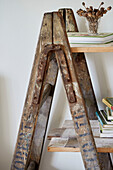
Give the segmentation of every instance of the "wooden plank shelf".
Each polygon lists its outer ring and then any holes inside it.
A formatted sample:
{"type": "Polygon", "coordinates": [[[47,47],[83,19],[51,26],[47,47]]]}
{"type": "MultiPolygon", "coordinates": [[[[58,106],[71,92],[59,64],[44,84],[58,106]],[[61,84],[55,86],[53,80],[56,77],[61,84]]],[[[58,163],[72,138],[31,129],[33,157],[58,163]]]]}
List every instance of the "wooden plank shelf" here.
{"type": "MultiPolygon", "coordinates": [[[[66,120],[64,123],[62,128],[53,129],[49,134],[48,136],[48,140],[51,140],[48,146],[48,152],[80,152],[79,145],[77,141],[76,134],[74,128],[73,121],[71,120],[66,120]]],[[[93,134],[97,149],[98,152],[102,152],[113,153],[113,138],[100,138],[99,133],[99,128],[98,121],[96,120],[91,120],[90,122],[92,129],[93,134]]]]}
{"type": "Polygon", "coordinates": [[[80,52],[113,52],[113,42],[111,42],[107,44],[70,44],[71,47],[71,51],[76,53],[77,51],[77,53],[80,52]]]}

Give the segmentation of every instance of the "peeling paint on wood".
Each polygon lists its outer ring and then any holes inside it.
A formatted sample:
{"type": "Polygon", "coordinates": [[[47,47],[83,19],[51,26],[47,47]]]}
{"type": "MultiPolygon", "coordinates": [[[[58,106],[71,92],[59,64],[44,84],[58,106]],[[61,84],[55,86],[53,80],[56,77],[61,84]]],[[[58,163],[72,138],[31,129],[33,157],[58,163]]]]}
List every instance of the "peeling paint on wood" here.
{"type": "MultiPolygon", "coordinates": [[[[23,113],[19,132],[13,161],[11,169],[23,169],[23,170],[27,168],[30,157],[30,155],[32,159],[31,149],[33,138],[35,131],[38,118],[39,120],[44,118],[42,113],[39,116],[39,111],[41,106],[41,102],[43,98],[45,82],[50,61],[49,52],[55,52],[55,56],[56,58],[62,74],[62,77],[67,95],[68,100],[70,108],[74,123],[74,127],[77,133],[77,137],[85,166],[87,170],[93,168],[100,170],[95,144],[87,115],[87,111],[85,106],[83,97],[81,92],[80,85],[78,81],[76,71],[74,67],[72,55],[67,36],[64,23],[61,14],[56,12],[57,13],[49,13],[44,15],[44,17],[40,34],[39,41],[36,54],[30,83],[26,100],[23,113]],[[80,128],[81,124],[84,127],[80,128]],[[75,87],[76,84],[76,89],[75,87]]],[[[38,143],[41,147],[45,128],[40,130],[44,132],[39,134],[39,140],[41,136],[41,143],[40,140],[38,143]]],[[[41,152],[42,150],[38,151],[40,161],[41,152]]],[[[36,155],[36,160],[38,157],[36,155]]]]}
{"type": "Polygon", "coordinates": [[[80,148],[84,162],[86,169],[93,167],[94,167],[97,169],[99,169],[99,164],[97,158],[97,154],[95,145],[91,130],[90,125],[87,118],[84,103],[81,96],[83,95],[80,93],[80,89],[76,78],[73,76],[74,81],[73,79],[72,81],[72,75],[74,72],[73,73],[69,71],[67,75],[65,75],[67,68],[68,68],[68,70],[72,70],[68,67],[73,67],[72,63],[68,62],[67,60],[65,61],[65,57],[62,51],[57,51],[56,54],[57,59],[62,75],[62,80],[63,78],[64,85],[67,95],[70,108],[71,113],[73,118],[75,130],[77,134],[77,139],[79,143],[80,148]],[[72,85],[73,83],[73,81],[77,83],[76,84],[78,90],[77,91],[73,91],[75,90],[72,85]],[[65,79],[66,76],[69,78],[68,85],[67,87],[65,83],[65,79]],[[72,96],[73,95],[76,100],[73,100],[73,102],[69,100],[71,98],[68,96],[72,96]],[[81,106],[77,104],[77,101],[79,101],[81,102],[81,106]],[[64,68],[64,64],[65,62],[65,67],[64,68]],[[68,87],[72,87],[71,89],[68,87]],[[87,154],[87,158],[85,157],[87,154]],[[80,125],[81,123],[82,125],[82,126],[80,125]],[[79,95],[76,94],[78,93],[79,95]],[[90,160],[92,161],[89,161],[90,160]]]}
{"type": "MultiPolygon", "coordinates": [[[[70,151],[76,152],[76,149],[77,149],[77,153],[79,151],[80,153],[80,149],[78,149],[79,148],[79,144],[78,143],[77,148],[76,148],[75,149],[74,141],[73,139],[77,140],[77,134],[75,133],[73,121],[71,120],[66,120],[64,123],[62,128],[59,128],[51,130],[48,135],[48,140],[50,140],[52,139],[53,142],[53,137],[57,147],[57,151],[60,151],[61,145],[60,147],[55,139],[58,139],[59,138],[60,143],[64,138],[68,141],[70,141],[72,145],[70,146],[66,144],[67,145],[62,145],[63,148],[61,148],[65,151],[69,151],[70,148],[72,150],[70,151]],[[67,149],[68,146],[68,150],[64,150],[67,149]],[[73,151],[72,149],[73,147],[73,151]]],[[[97,151],[100,152],[106,153],[106,152],[110,153],[112,152],[113,154],[113,138],[100,138],[99,125],[99,124],[98,120],[90,120],[90,122],[92,129],[93,134],[96,145],[97,151]]],[[[52,150],[50,151],[54,151],[54,149],[53,148],[48,148],[52,150]]],[[[83,149],[85,145],[86,147],[86,143],[84,146],[83,144],[83,149]]],[[[54,147],[54,143],[53,146],[51,146],[54,147]]],[[[50,145],[49,146],[51,147],[50,145]]]]}
{"type": "Polygon", "coordinates": [[[30,158],[30,159],[34,161],[38,164],[39,164],[40,160],[43,147],[44,139],[46,131],[46,128],[48,120],[50,107],[52,99],[51,95],[50,97],[49,95],[46,101],[45,101],[40,110],[38,118],[36,127],[33,140],[32,143],[30,158]]]}
{"type": "MultiPolygon", "coordinates": [[[[74,66],[76,69],[76,71],[78,79],[81,89],[84,100],[86,107],[89,119],[97,119],[94,112],[98,110],[96,101],[90,77],[86,61],[84,53],[74,53],[73,56],[74,66]]],[[[66,13],[65,19],[66,17],[66,23],[65,25],[67,26],[66,31],[75,32],[77,31],[78,33],[78,28],[76,22],[72,9],[65,9],[65,15],[66,13]]],[[[111,156],[107,154],[109,153],[103,154],[106,155],[106,161],[104,161],[104,158],[102,154],[100,152],[99,154],[99,159],[102,165],[102,161],[103,163],[102,169],[104,170],[109,169],[109,170],[113,169],[113,167],[111,163],[110,157],[111,156]],[[107,166],[108,164],[108,168],[107,166]]],[[[61,14],[64,9],[60,9],[61,14]]]]}
{"type": "Polygon", "coordinates": [[[51,31],[52,25],[52,16],[51,14],[47,14],[46,16],[45,14],[43,21],[40,36],[36,52],[34,63],[31,75],[31,77],[28,90],[26,99],[24,107],[19,131],[18,135],[17,142],[15,149],[15,151],[11,168],[13,170],[19,169],[23,169],[23,170],[27,168],[27,164],[31,147],[33,137],[37,119],[41,94],[40,95],[42,85],[42,81],[44,77],[44,68],[43,71],[41,66],[44,64],[45,67],[47,60],[47,58],[43,58],[41,61],[42,55],[41,50],[42,52],[45,45],[48,41],[52,43],[52,29],[51,31]],[[45,37],[45,33],[46,31],[46,35],[45,37]]]}

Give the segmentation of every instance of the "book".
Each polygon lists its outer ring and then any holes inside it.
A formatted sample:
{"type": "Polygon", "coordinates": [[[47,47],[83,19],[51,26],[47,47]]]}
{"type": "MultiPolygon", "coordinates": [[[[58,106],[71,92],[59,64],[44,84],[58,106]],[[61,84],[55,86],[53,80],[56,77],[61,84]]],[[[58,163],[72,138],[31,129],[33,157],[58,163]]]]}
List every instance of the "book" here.
{"type": "Polygon", "coordinates": [[[102,112],[98,111],[97,110],[96,115],[103,128],[113,128],[113,122],[108,124],[108,122],[107,122],[102,114],[102,112]]]}
{"type": "Polygon", "coordinates": [[[80,43],[80,44],[83,43],[91,43],[96,44],[94,43],[98,44],[107,43],[113,41],[113,33],[104,33],[94,34],[82,32],[67,32],[69,43],[73,44],[80,43]]]}
{"type": "Polygon", "coordinates": [[[113,134],[113,128],[103,128],[100,122],[99,121],[99,125],[100,131],[101,133],[110,134],[110,133],[113,134]]]}
{"type": "Polygon", "coordinates": [[[108,134],[102,133],[100,131],[100,137],[101,137],[105,138],[104,137],[108,138],[113,137],[113,132],[112,134],[108,134]]]}
{"type": "Polygon", "coordinates": [[[113,137],[113,122],[111,120],[107,120],[107,115],[105,111],[106,110],[99,110],[101,111],[97,111],[96,113],[99,123],[100,137],[113,137]]]}
{"type": "Polygon", "coordinates": [[[107,115],[105,111],[104,110],[100,110],[100,113],[106,123],[106,124],[110,125],[111,123],[113,126],[113,121],[107,119],[107,115]]]}
{"type": "Polygon", "coordinates": [[[109,120],[113,121],[113,111],[108,107],[106,107],[105,112],[106,110],[107,120],[109,120]]]}
{"type": "Polygon", "coordinates": [[[104,98],[103,97],[102,102],[111,109],[113,110],[113,97],[105,97],[107,98],[104,98]]]}
{"type": "Polygon", "coordinates": [[[113,137],[113,129],[108,129],[102,128],[101,123],[99,127],[100,127],[100,137],[105,137],[110,138],[108,137],[113,137]]]}

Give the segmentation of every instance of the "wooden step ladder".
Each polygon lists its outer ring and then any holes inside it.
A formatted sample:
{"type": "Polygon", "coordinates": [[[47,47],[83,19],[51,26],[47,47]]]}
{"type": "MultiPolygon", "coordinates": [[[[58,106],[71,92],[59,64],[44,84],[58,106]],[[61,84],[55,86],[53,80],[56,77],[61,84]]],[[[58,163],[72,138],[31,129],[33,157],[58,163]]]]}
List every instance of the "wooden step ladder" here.
{"type": "Polygon", "coordinates": [[[112,169],[110,158],[108,153],[103,154],[97,152],[90,124],[88,119],[95,119],[95,114],[93,113],[97,110],[97,106],[88,71],[86,62],[85,57],[83,53],[72,55],[71,49],[68,40],[67,36],[66,31],[78,31],[75,19],[73,13],[72,9],[61,9],[57,12],[49,13],[44,14],[43,20],[42,24],[38,43],[34,62],[30,80],[26,99],[23,111],[21,122],[16,145],[13,159],[11,167],[12,170],[24,170],[39,169],[40,162],[44,143],[48,120],[55,87],[58,70],[59,68],[60,70],[67,97],[74,125],[74,128],[77,135],[76,136],[82,156],[85,168],[88,170],[97,170],[106,168],[105,162],[105,158],[107,163],[107,168],[110,170],[112,169]],[[103,160],[103,166],[101,166],[103,160]]]}

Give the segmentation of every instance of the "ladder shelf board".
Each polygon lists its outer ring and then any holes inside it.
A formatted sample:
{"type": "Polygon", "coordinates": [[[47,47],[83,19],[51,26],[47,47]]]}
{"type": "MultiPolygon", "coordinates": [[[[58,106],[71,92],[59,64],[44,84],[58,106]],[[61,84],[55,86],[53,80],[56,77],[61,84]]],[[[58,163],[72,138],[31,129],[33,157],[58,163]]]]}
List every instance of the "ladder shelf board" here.
{"type": "MultiPolygon", "coordinates": [[[[48,151],[51,152],[80,152],[79,145],[77,141],[76,134],[74,129],[73,122],[72,120],[66,120],[63,125],[62,128],[58,128],[54,129],[49,133],[48,138],[50,141],[49,145],[48,146],[48,151]]],[[[97,150],[98,152],[102,152],[113,153],[113,138],[100,138],[99,133],[99,128],[98,121],[96,120],[90,120],[90,122],[92,129],[93,134],[96,145],[97,150]]]]}
{"type": "Polygon", "coordinates": [[[109,42],[111,43],[103,44],[70,44],[71,50],[73,53],[76,52],[74,53],[79,52],[113,52],[113,42],[109,42]]]}

